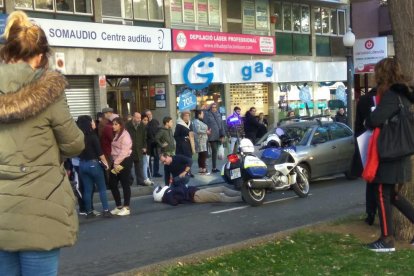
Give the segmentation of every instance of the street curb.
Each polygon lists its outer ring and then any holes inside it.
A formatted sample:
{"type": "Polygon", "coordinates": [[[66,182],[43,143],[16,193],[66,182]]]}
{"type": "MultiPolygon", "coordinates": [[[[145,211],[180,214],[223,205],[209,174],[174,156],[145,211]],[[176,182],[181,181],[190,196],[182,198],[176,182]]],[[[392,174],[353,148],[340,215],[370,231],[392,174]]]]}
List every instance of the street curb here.
{"type": "Polygon", "coordinates": [[[285,237],[299,230],[323,225],[332,222],[332,220],[327,220],[301,226],[255,238],[250,239],[243,241],[206,250],[187,255],[148,265],[138,268],[123,272],[112,274],[114,276],[132,276],[155,275],[159,274],[161,270],[167,267],[172,266],[192,264],[206,260],[207,258],[218,257],[249,247],[259,246],[270,241],[271,241],[285,237]]]}

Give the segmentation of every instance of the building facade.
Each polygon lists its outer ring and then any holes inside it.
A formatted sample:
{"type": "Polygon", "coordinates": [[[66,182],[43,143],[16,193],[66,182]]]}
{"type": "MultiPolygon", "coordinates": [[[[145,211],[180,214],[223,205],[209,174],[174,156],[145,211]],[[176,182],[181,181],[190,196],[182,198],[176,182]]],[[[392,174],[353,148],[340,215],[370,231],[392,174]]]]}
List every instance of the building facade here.
{"type": "Polygon", "coordinates": [[[68,79],[69,85],[66,92],[70,108],[74,117],[84,114],[94,115],[105,106],[113,107],[123,117],[133,112],[151,108],[155,117],[171,116],[175,117],[180,108],[206,108],[211,102],[218,102],[223,116],[230,113],[234,106],[241,106],[243,111],[253,106],[268,116],[271,122],[277,121],[287,109],[295,109],[299,113],[320,113],[332,99],[341,98],[346,77],[345,53],[342,40],[350,21],[348,0],[315,1],[301,0],[291,1],[253,0],[37,0],[0,0],[0,10],[6,15],[17,9],[23,10],[45,30],[53,51],[50,67],[61,71],[68,79]]]}

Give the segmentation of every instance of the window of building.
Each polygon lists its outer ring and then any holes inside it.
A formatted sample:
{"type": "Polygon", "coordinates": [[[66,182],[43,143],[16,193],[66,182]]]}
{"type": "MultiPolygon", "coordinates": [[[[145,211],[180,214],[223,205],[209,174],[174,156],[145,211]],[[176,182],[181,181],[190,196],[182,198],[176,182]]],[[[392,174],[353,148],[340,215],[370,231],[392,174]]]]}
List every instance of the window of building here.
{"type": "Polygon", "coordinates": [[[192,25],[221,26],[221,0],[171,0],[170,4],[171,18],[171,23],[176,24],[183,23],[192,25]]]}
{"type": "Polygon", "coordinates": [[[139,20],[164,21],[164,16],[163,1],[161,0],[133,0],[133,9],[134,19],[139,20]]]}
{"type": "Polygon", "coordinates": [[[314,22],[314,29],[316,34],[327,35],[344,35],[345,33],[346,19],[344,10],[340,10],[325,8],[316,7],[312,10],[314,10],[315,21],[314,22]]]}
{"type": "Polygon", "coordinates": [[[132,0],[101,0],[102,2],[102,16],[107,17],[112,17],[128,19],[132,19],[133,17],[132,4],[132,0]]]}
{"type": "Polygon", "coordinates": [[[266,35],[268,34],[269,27],[269,9],[267,0],[242,0],[242,25],[243,33],[266,35]]]}
{"type": "Polygon", "coordinates": [[[273,15],[276,17],[275,28],[278,31],[291,32],[306,33],[310,33],[310,7],[306,5],[288,3],[286,2],[275,2],[273,15]]]}
{"type": "Polygon", "coordinates": [[[15,0],[15,6],[16,8],[37,10],[42,11],[47,11],[60,13],[81,14],[93,14],[92,4],[92,0],[15,0]]]}
{"type": "Polygon", "coordinates": [[[4,7],[3,0],[0,0],[0,7],[4,7]]]}

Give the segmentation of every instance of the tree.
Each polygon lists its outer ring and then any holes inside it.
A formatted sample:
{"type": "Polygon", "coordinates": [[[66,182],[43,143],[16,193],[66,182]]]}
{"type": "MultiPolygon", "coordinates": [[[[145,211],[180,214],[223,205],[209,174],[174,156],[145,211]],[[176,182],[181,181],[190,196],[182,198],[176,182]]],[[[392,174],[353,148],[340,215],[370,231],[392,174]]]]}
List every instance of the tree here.
{"type": "MultiPolygon", "coordinates": [[[[388,0],[389,13],[391,21],[394,42],[395,54],[402,67],[404,73],[410,80],[414,80],[414,0],[388,0]]],[[[414,229],[409,221],[398,212],[394,212],[394,223],[396,237],[400,239],[411,239],[414,235],[414,229]]],[[[414,178],[411,183],[407,183],[401,193],[411,202],[414,202],[414,178]]],[[[414,177],[414,160],[412,157],[412,171],[414,177]]]]}

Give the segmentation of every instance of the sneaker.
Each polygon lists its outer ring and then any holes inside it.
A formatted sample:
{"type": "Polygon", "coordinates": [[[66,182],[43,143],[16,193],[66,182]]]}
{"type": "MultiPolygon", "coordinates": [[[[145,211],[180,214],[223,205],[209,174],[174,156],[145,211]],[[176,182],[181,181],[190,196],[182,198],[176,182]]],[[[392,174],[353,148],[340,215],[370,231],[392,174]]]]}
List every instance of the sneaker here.
{"type": "Polygon", "coordinates": [[[109,218],[113,217],[112,213],[108,210],[104,210],[102,214],[103,217],[105,218],[109,218]]]}
{"type": "Polygon", "coordinates": [[[154,185],[154,181],[153,183],[149,178],[145,180],[144,179],[144,184],[147,186],[153,186],[154,185]]]}
{"type": "Polygon", "coordinates": [[[79,211],[79,215],[84,216],[88,215],[87,214],[87,212],[85,211],[79,211]]]}
{"type": "Polygon", "coordinates": [[[119,216],[125,216],[130,215],[130,209],[126,208],[128,207],[124,207],[116,214],[119,216]]]}
{"type": "Polygon", "coordinates": [[[96,216],[93,211],[88,213],[87,212],[86,219],[88,219],[95,218],[96,216]]]}
{"type": "Polygon", "coordinates": [[[100,216],[101,214],[101,213],[95,210],[91,211],[93,212],[95,216],[100,216]]]}
{"type": "Polygon", "coordinates": [[[153,177],[158,178],[164,176],[158,173],[157,173],[153,175],[153,177]]]}
{"type": "Polygon", "coordinates": [[[113,215],[118,215],[118,213],[124,208],[116,208],[118,207],[115,208],[109,212],[113,215]]]}
{"type": "Polygon", "coordinates": [[[376,241],[367,245],[367,248],[372,251],[375,252],[381,253],[384,252],[393,252],[395,251],[394,242],[392,241],[387,242],[381,238],[376,241]]]}

